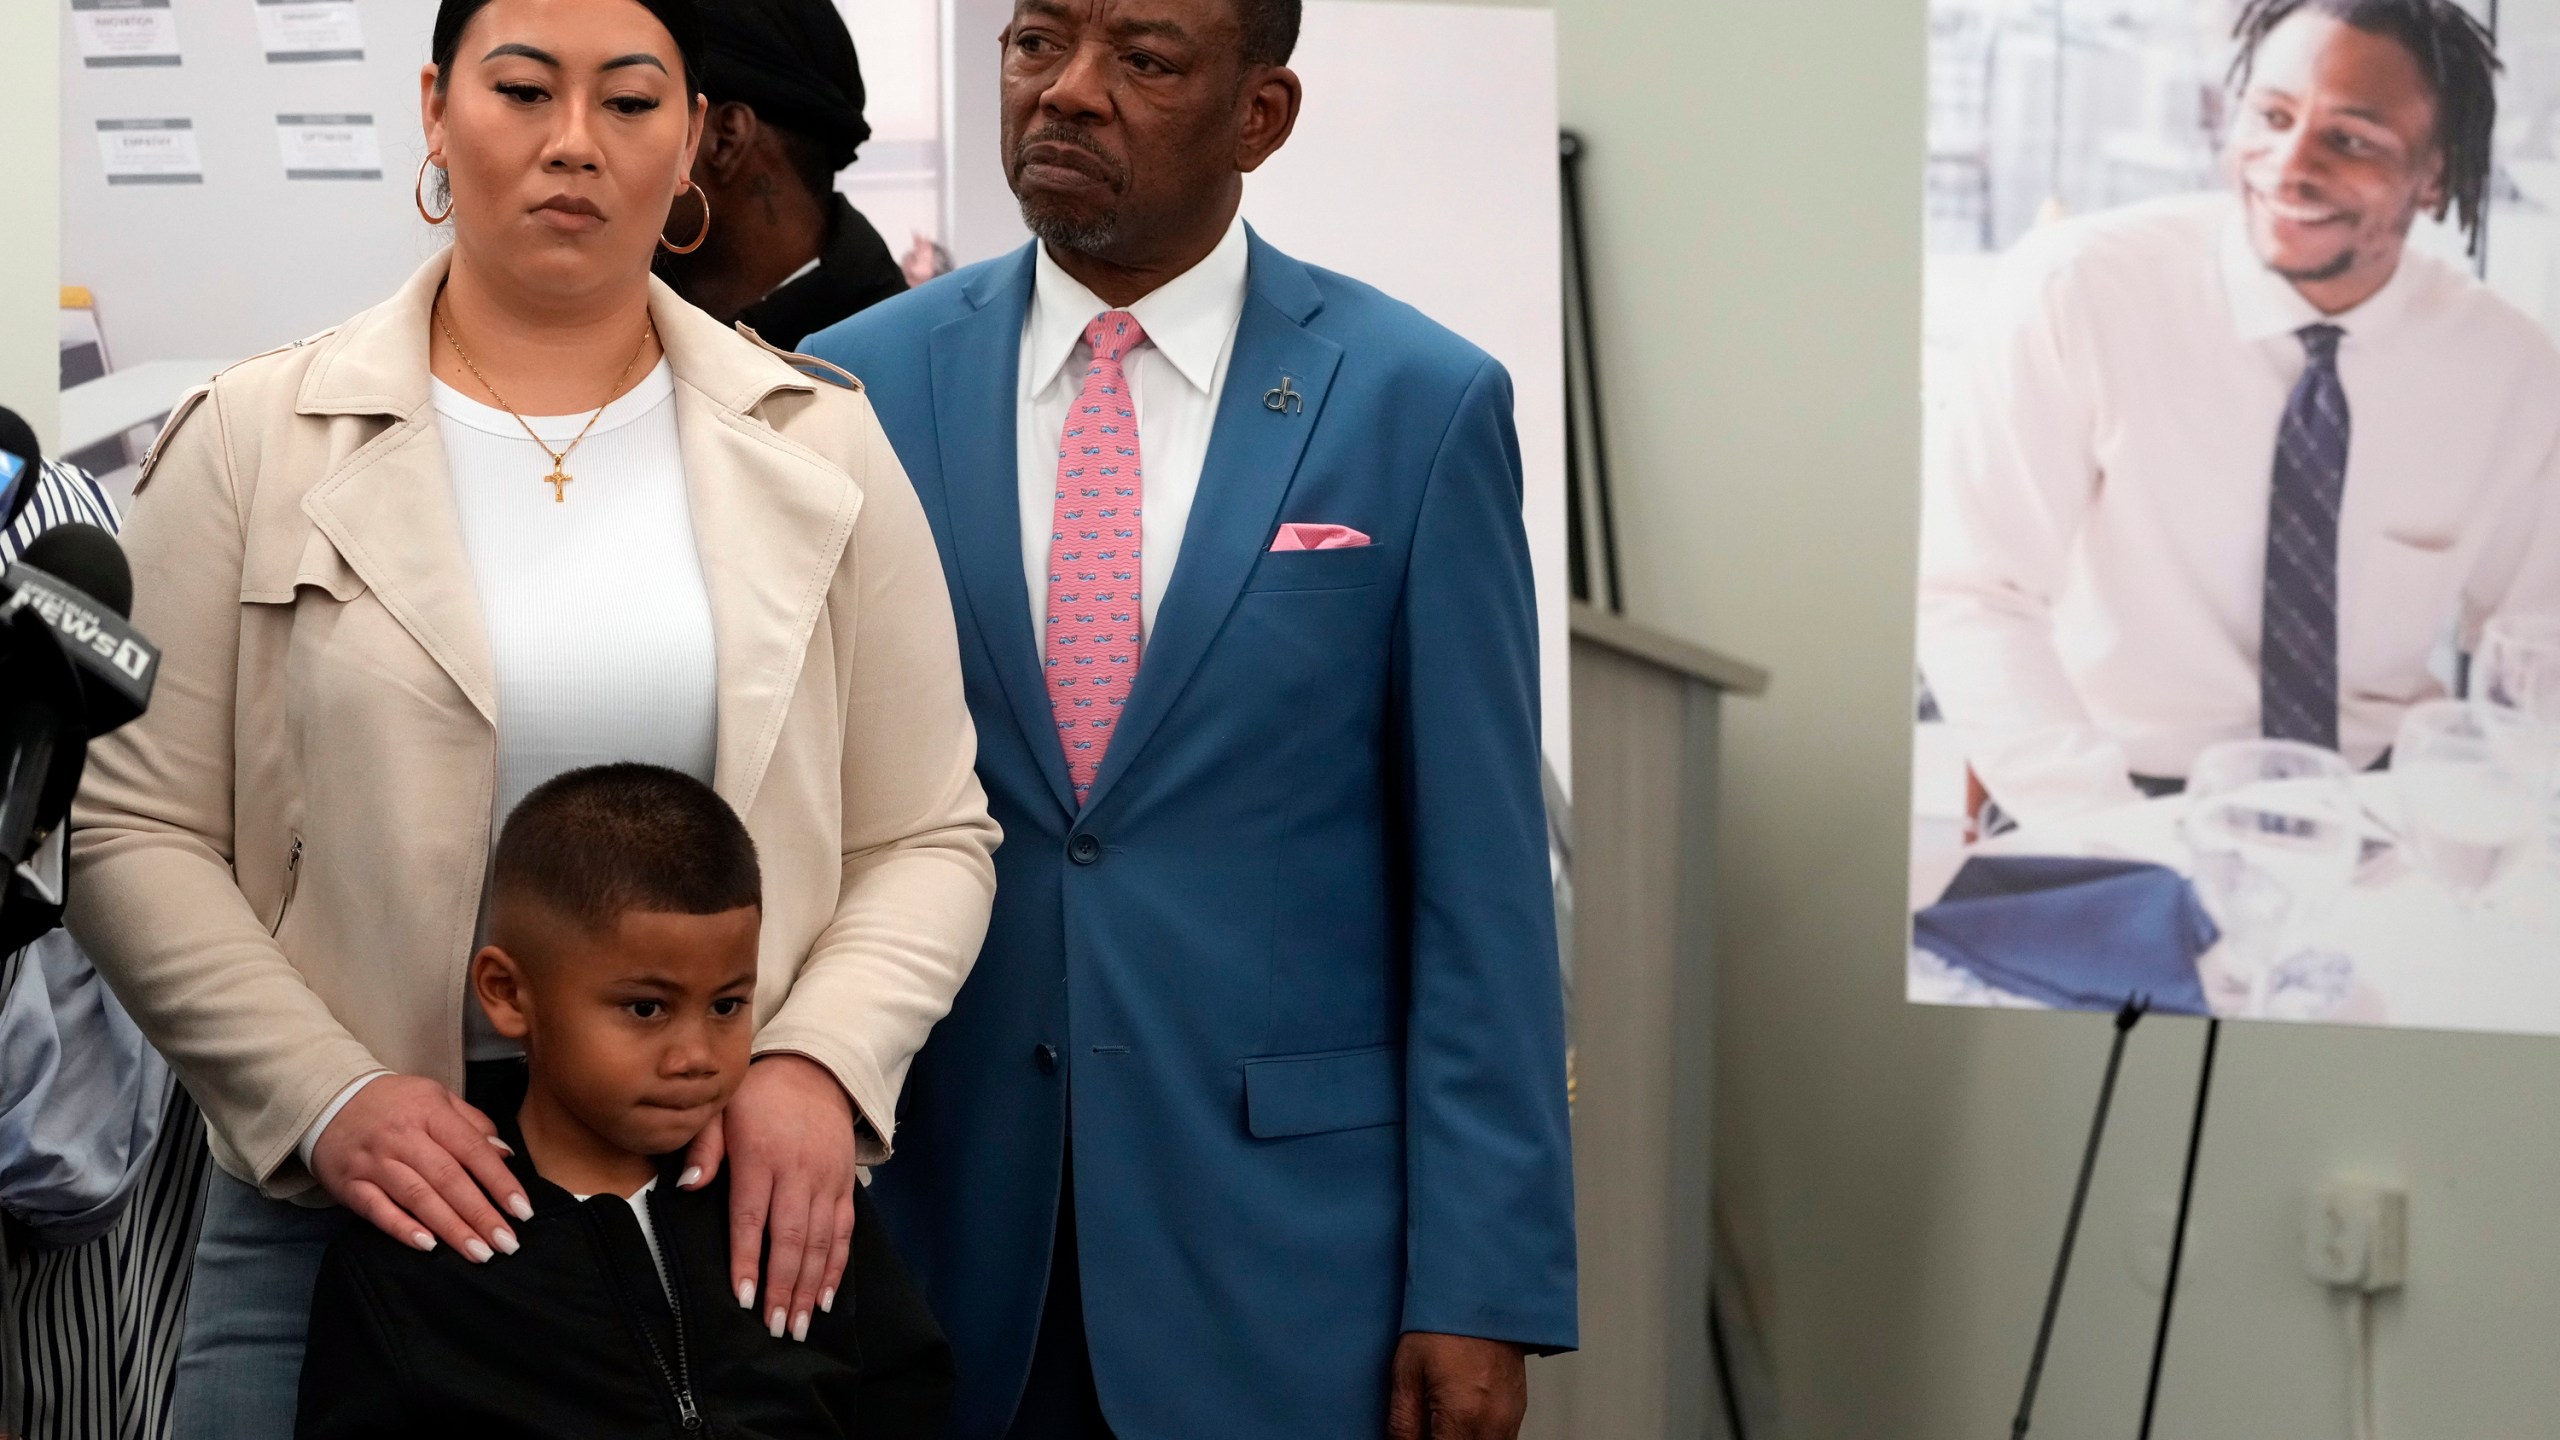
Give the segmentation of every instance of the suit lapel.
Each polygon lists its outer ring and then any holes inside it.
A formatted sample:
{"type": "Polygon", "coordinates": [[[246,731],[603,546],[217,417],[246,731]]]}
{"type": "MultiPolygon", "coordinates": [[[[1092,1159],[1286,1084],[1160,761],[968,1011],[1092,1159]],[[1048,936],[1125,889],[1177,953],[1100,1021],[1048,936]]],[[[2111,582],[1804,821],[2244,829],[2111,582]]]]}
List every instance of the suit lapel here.
{"type": "Polygon", "coordinates": [[[431,405],[427,366],[429,313],[450,261],[442,252],[428,261],[389,300],[355,317],[322,340],[296,399],[299,414],[379,418],[388,424],[304,495],[302,510],[384,606],[494,728],[497,715],[494,672],[477,586],[465,550],[449,470],[431,405]]]}
{"type": "Polygon", "coordinates": [[[696,541],[712,616],[719,678],[714,786],[742,815],[751,810],[806,662],[808,646],[861,505],[862,495],[844,472],[715,403],[696,388],[678,384],[678,425],[696,541]]]}
{"type": "Polygon", "coordinates": [[[928,339],[941,472],[952,521],[952,544],[961,580],[998,684],[1055,798],[1070,813],[1075,806],[1031,623],[1031,601],[1025,581],[1018,484],[1017,423],[1021,339],[1033,281],[1032,251],[1026,246],[1007,262],[990,268],[969,290],[973,313],[937,328],[928,339]]]}
{"type": "Polygon", "coordinates": [[[1321,296],[1302,266],[1256,238],[1252,239],[1249,288],[1192,514],[1130,697],[1086,804],[1097,808],[1142,751],[1201,662],[1275,531],[1280,508],[1325,404],[1343,349],[1304,326],[1321,307],[1321,296]],[[1286,376],[1304,407],[1272,410],[1264,399],[1286,376]]]}
{"type": "MultiPolygon", "coordinates": [[[[718,671],[716,787],[742,814],[752,807],[806,661],[808,647],[861,505],[861,490],[841,468],[763,423],[757,409],[778,390],[815,391],[820,384],[651,281],[651,315],[676,381],[677,419],[689,506],[713,619],[718,671]]],[[[315,359],[296,405],[302,414],[382,416],[393,423],[308,494],[304,510],[389,610],[494,727],[499,717],[487,633],[452,494],[448,463],[429,402],[427,326],[450,257],[439,254],[388,302],[348,322],[315,359]]]]}
{"type": "Polygon", "coordinates": [[[775,355],[714,321],[653,280],[651,312],[676,380],[676,413],[689,507],[713,622],[719,676],[714,787],[743,815],[754,803],[806,664],[811,636],[819,622],[863,500],[858,484],[839,465],[787,437],[760,418],[759,408],[778,391],[818,389],[818,384],[775,355]]]}
{"type": "Polygon", "coordinates": [[[492,662],[475,580],[463,543],[441,441],[430,411],[401,420],[358,451],[303,499],[304,511],[396,620],[448,675],[492,727],[498,717],[492,662]]]}

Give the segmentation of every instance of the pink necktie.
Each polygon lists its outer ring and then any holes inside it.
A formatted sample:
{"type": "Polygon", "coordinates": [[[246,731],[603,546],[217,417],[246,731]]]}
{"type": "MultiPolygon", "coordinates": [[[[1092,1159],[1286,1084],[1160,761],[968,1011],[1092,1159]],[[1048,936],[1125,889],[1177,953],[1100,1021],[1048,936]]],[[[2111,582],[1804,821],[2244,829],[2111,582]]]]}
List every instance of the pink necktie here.
{"type": "Polygon", "coordinates": [[[1101,767],[1114,729],[1131,691],[1141,656],[1141,524],[1142,480],[1138,428],[1122,360],[1147,337],[1133,314],[1112,310],[1097,317],[1085,331],[1092,359],[1081,391],[1070,410],[1062,439],[1051,545],[1044,662],[1048,692],[1078,804],[1082,804],[1101,767]]]}

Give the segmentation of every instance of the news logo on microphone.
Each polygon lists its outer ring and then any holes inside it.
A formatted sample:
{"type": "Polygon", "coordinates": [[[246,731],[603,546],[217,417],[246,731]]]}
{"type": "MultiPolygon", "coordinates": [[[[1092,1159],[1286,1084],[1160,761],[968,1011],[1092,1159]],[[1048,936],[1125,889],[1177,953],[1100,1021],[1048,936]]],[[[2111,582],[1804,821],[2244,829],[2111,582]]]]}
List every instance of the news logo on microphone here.
{"type": "MultiPolygon", "coordinates": [[[[9,571],[8,583],[13,592],[0,605],[0,626],[13,623],[21,612],[30,611],[68,647],[93,653],[120,675],[137,714],[147,703],[159,653],[120,618],[84,592],[30,566],[20,565],[9,571]]],[[[93,667],[84,672],[93,677],[103,674],[93,667]]]]}
{"type": "Polygon", "coordinates": [[[21,946],[58,922],[65,898],[63,866],[67,816],[82,775],[88,741],[139,717],[150,703],[160,653],[125,619],[132,602],[131,570],[115,540],[102,528],[76,522],[55,525],[34,538],[17,561],[0,570],[0,953],[21,946]]]}

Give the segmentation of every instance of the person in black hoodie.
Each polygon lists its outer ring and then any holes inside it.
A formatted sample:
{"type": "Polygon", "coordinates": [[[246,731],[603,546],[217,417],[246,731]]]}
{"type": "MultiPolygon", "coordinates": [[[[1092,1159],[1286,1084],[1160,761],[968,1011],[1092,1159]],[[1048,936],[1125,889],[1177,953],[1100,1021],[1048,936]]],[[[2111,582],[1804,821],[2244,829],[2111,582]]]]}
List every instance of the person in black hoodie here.
{"type": "Polygon", "coordinates": [[[680,1189],[684,1149],[733,1093],[750,1060],[761,904],[755,849],[742,823],[708,785],[661,767],[625,764],[572,771],[534,790],[508,819],[495,854],[489,941],[472,962],[472,990],[500,1034],[523,1041],[525,1059],[474,1064],[468,1098],[493,1118],[533,1207],[510,1254],[457,1254],[421,1232],[408,1246],[370,1226],[350,1226],[327,1250],[317,1285],[299,1394],[299,1440],[378,1440],[405,1436],[546,1437],[718,1436],[744,1440],[925,1440],[939,1432],[954,1380],[949,1347],[860,1192],[844,1289],[790,1334],[761,1323],[728,1291],[728,1177],[680,1189]]]}
{"type": "Polygon", "coordinates": [[[851,165],[872,132],[865,118],[866,91],[854,40],[834,0],[722,0],[700,6],[705,48],[699,83],[708,103],[691,173],[695,198],[680,200],[668,224],[673,246],[656,259],[657,272],[685,298],[725,324],[741,323],[778,348],[796,351],[805,337],[908,289],[908,276],[873,223],[836,188],[836,175],[851,165]]]}

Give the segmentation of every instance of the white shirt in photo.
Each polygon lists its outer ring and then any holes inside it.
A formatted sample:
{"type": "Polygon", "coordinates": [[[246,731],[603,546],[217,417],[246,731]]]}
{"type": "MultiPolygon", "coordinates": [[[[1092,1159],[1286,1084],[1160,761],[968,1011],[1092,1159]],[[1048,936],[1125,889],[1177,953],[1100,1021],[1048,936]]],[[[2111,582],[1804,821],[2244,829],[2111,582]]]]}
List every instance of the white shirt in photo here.
{"type": "Polygon", "coordinates": [[[2352,431],[2338,542],[2340,745],[2351,765],[2369,766],[2386,753],[2408,706],[2447,693],[2446,640],[2468,647],[2497,612],[2560,612],[2560,347],[2534,322],[2452,263],[2410,250],[2382,291],[2348,313],[2323,315],[2251,252],[2234,198],[2208,194],[2156,201],[2064,222],[2027,237],[2004,261],[1953,382],[1927,464],[1919,634],[1923,673],[1991,797],[2021,821],[2059,817],[2140,799],[2131,775],[2180,778],[2207,744],[2261,734],[2259,650],[2269,509],[2278,425],[2307,359],[2296,331],[2323,322],[2346,331],[2337,355],[2352,431]]]}

